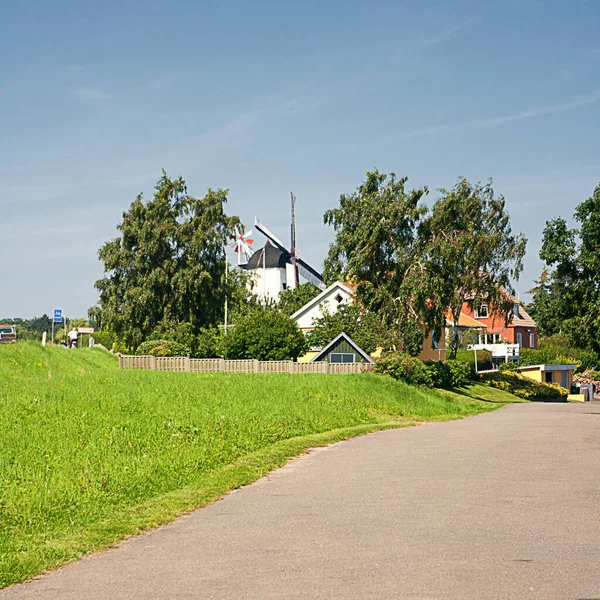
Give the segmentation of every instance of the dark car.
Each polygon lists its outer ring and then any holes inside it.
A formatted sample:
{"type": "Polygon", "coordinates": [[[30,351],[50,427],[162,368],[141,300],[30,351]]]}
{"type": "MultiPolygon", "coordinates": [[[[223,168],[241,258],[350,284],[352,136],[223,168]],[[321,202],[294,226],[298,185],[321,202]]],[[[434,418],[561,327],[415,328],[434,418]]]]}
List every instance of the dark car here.
{"type": "Polygon", "coordinates": [[[17,338],[16,327],[12,325],[4,324],[0,324],[0,343],[17,343],[17,338]]]}

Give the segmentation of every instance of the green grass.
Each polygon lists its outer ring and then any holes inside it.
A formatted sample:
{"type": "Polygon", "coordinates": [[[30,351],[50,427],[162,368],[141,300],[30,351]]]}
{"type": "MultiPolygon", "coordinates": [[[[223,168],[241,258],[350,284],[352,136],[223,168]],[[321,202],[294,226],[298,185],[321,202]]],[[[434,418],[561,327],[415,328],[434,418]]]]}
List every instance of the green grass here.
{"type": "Polygon", "coordinates": [[[480,383],[476,383],[465,388],[453,390],[440,390],[440,392],[449,398],[455,399],[460,402],[466,399],[478,400],[483,402],[496,403],[506,403],[510,402],[517,403],[527,402],[527,401],[512,395],[504,390],[493,388],[487,385],[480,383]]]}
{"type": "Polygon", "coordinates": [[[101,350],[44,348],[31,342],[0,347],[0,587],[6,586],[157,525],[215,499],[228,490],[251,482],[308,448],[380,429],[409,425],[422,420],[453,419],[488,411],[515,398],[506,393],[477,386],[457,394],[414,388],[380,375],[297,375],[193,374],[118,370],[116,358],[101,350]]]}

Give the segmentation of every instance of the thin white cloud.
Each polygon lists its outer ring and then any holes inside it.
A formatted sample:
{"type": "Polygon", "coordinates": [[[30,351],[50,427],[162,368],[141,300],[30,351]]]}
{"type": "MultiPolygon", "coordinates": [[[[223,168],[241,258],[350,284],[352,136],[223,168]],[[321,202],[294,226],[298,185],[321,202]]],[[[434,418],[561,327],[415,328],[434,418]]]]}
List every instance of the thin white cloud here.
{"type": "Polygon", "coordinates": [[[461,25],[457,25],[445,31],[427,38],[423,39],[423,44],[426,46],[433,46],[447,41],[453,38],[461,28],[461,25]]]}
{"type": "Polygon", "coordinates": [[[474,119],[458,123],[438,125],[411,131],[401,134],[399,138],[406,138],[421,137],[441,133],[446,131],[474,127],[487,127],[494,126],[516,121],[563,112],[594,104],[600,101],[600,89],[588,94],[575,97],[565,103],[533,107],[511,114],[488,118],[480,119],[474,119]]]}
{"type": "Polygon", "coordinates": [[[101,89],[88,87],[80,87],[73,90],[73,95],[78,98],[85,100],[96,101],[101,101],[110,98],[110,95],[101,89]]]}

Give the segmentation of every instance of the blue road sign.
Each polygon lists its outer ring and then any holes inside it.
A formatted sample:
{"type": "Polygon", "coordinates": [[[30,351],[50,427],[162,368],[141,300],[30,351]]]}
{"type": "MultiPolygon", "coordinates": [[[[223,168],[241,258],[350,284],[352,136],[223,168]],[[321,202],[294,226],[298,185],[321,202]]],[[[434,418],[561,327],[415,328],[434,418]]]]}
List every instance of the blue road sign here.
{"type": "Polygon", "coordinates": [[[55,323],[58,322],[62,322],[62,309],[54,309],[54,313],[53,320],[55,323]]]}

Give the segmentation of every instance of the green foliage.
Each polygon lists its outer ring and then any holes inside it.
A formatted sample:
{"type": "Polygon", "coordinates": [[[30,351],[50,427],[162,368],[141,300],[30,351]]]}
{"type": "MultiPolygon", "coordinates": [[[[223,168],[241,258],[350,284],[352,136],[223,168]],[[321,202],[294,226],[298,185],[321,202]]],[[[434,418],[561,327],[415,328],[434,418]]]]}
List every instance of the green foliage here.
{"type": "MultiPolygon", "coordinates": [[[[492,369],[492,353],[487,350],[476,350],[477,362],[477,370],[485,370],[492,369]]],[[[458,350],[456,360],[463,362],[469,363],[474,372],[475,360],[475,351],[471,350],[458,350]]]]}
{"type": "Polygon", "coordinates": [[[160,339],[158,340],[149,340],[139,345],[136,351],[136,355],[147,356],[147,355],[160,357],[173,356],[190,356],[191,352],[190,347],[171,340],[160,339]]]}
{"type": "Polygon", "coordinates": [[[96,344],[99,344],[110,350],[117,341],[116,335],[112,332],[106,330],[104,331],[96,331],[93,335],[96,344]]]}
{"type": "Polygon", "coordinates": [[[482,380],[492,387],[506,391],[520,398],[527,400],[565,400],[569,391],[556,384],[540,383],[525,377],[519,373],[507,370],[494,372],[481,375],[482,380]]]}
{"type": "Polygon", "coordinates": [[[469,384],[473,378],[473,371],[471,365],[466,362],[458,360],[448,360],[446,363],[449,374],[449,381],[450,387],[457,388],[463,387],[469,384]]]}
{"type": "MultiPolygon", "coordinates": [[[[425,279],[433,281],[429,285],[431,298],[440,299],[436,303],[437,310],[451,309],[454,323],[458,322],[464,302],[477,309],[483,301],[494,311],[500,320],[508,321],[514,300],[505,292],[512,289],[511,281],[519,278],[526,249],[526,240],[523,234],[513,234],[503,196],[496,197],[491,182],[472,184],[465,178],[460,178],[452,190],[441,190],[443,195],[434,205],[430,216],[423,224],[421,236],[428,267],[425,272],[425,279]]],[[[457,329],[450,342],[451,346],[450,358],[455,358],[460,345],[457,329]]]]}
{"type": "Polygon", "coordinates": [[[287,360],[296,358],[305,352],[308,347],[307,340],[290,317],[272,309],[265,309],[253,312],[237,321],[232,330],[227,333],[223,340],[223,348],[225,357],[229,359],[287,360]]]}
{"type": "Polygon", "coordinates": [[[534,296],[532,306],[533,315],[541,320],[541,328],[545,334],[563,333],[569,339],[571,346],[600,353],[600,254],[597,250],[600,246],[600,185],[598,185],[592,196],[577,206],[573,219],[580,225],[577,229],[569,229],[565,218],[558,218],[546,223],[543,235],[540,257],[546,264],[546,268],[537,287],[532,290],[534,296]]]}
{"type": "Polygon", "coordinates": [[[498,371],[502,373],[507,372],[519,373],[519,364],[516,362],[510,361],[508,361],[504,363],[499,364],[498,371]]]}
{"type": "MultiPolygon", "coordinates": [[[[240,471],[240,460],[248,460],[247,481],[229,480],[225,488],[217,487],[217,494],[250,481],[278,465],[263,463],[258,451],[304,436],[366,424],[382,427],[392,419],[448,419],[487,411],[500,405],[465,397],[451,399],[436,391],[419,389],[375,375],[283,375],[218,373],[193,375],[155,371],[119,370],[116,357],[100,349],[73,351],[27,343],[0,347],[0,484],[2,509],[0,513],[0,588],[79,557],[83,552],[95,550],[170,519],[216,497],[202,495],[204,489],[213,489],[219,473],[240,471]],[[235,462],[236,469],[224,469],[235,462]]],[[[284,446],[281,460],[302,450],[284,446]]]]}
{"type": "Polygon", "coordinates": [[[472,368],[468,363],[456,360],[442,361],[423,361],[403,353],[394,353],[375,362],[374,372],[388,375],[396,379],[412,385],[443,388],[463,387],[471,382],[473,375],[472,368]]]}
{"type": "Polygon", "coordinates": [[[366,174],[366,179],[353,194],[340,196],[339,207],[325,212],[323,221],[335,229],[335,238],[324,264],[324,276],[328,281],[345,280],[356,282],[358,300],[367,310],[379,316],[394,340],[394,346],[415,355],[419,353],[424,334],[417,304],[422,301],[422,294],[414,295],[419,289],[406,284],[406,273],[417,263],[418,249],[417,229],[428,209],[419,202],[428,193],[426,188],[406,190],[407,178],[397,179],[395,174],[386,175],[375,170],[366,174]]]}
{"type": "Polygon", "coordinates": [[[17,337],[19,341],[30,340],[41,340],[43,331],[46,331],[49,337],[52,329],[52,320],[46,313],[40,317],[35,317],[31,319],[15,318],[4,318],[0,319],[0,323],[16,326],[17,337]]]}
{"type": "Polygon", "coordinates": [[[358,303],[340,305],[335,313],[331,314],[326,312],[320,317],[314,320],[314,329],[307,335],[309,347],[323,347],[337,337],[340,333],[344,332],[361,348],[369,354],[373,352],[380,347],[386,352],[392,350],[392,336],[379,316],[372,312],[363,308],[358,303]]]}
{"type": "MultiPolygon", "coordinates": [[[[367,173],[367,179],[354,194],[340,196],[339,208],[326,211],[324,221],[335,228],[335,239],[325,263],[325,276],[330,280],[341,277],[356,283],[358,300],[368,310],[378,315],[392,336],[396,347],[416,356],[426,335],[446,326],[445,313],[449,307],[456,323],[464,302],[476,307],[484,300],[503,320],[508,321],[513,302],[512,297],[505,291],[511,289],[511,280],[519,278],[527,241],[522,234],[513,234],[503,197],[495,197],[491,184],[472,184],[462,177],[451,190],[441,190],[443,194],[430,211],[419,203],[427,192],[426,188],[409,191],[405,189],[407,178],[397,179],[394,174],[387,176],[376,171],[367,173]]],[[[459,344],[458,335],[453,335],[451,357],[455,359],[459,344]]]]}
{"type": "Polygon", "coordinates": [[[279,311],[288,316],[290,316],[318,295],[320,291],[313,283],[307,283],[294,288],[288,288],[280,293],[277,307],[279,311]]]}
{"type": "MultiPolygon", "coordinates": [[[[581,368],[582,362],[573,356],[558,355],[554,349],[546,347],[547,348],[536,349],[521,349],[520,356],[520,366],[528,366],[542,364],[573,364],[577,365],[577,369],[581,368]]],[[[579,351],[574,354],[579,354],[579,351]]]]}
{"type": "Polygon", "coordinates": [[[201,328],[222,322],[225,297],[232,294],[230,287],[236,284],[234,277],[225,281],[226,259],[224,247],[233,236],[240,219],[224,215],[224,205],[227,200],[227,191],[209,189],[204,198],[195,198],[187,194],[187,188],[182,178],[171,180],[164,171],[152,200],[144,203],[140,194],[123,215],[123,220],[118,227],[121,236],[104,244],[98,254],[104,264],[105,276],[95,284],[99,291],[102,323],[128,345],[136,346],[149,337],[161,322],[190,323],[195,333],[201,328]]]}
{"type": "Polygon", "coordinates": [[[192,354],[193,358],[211,358],[223,356],[223,347],[224,335],[218,328],[204,328],[199,331],[195,341],[195,348],[192,354]]]}

